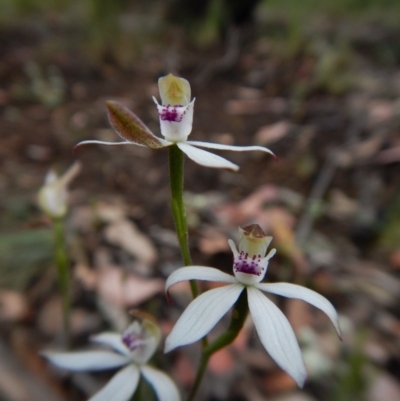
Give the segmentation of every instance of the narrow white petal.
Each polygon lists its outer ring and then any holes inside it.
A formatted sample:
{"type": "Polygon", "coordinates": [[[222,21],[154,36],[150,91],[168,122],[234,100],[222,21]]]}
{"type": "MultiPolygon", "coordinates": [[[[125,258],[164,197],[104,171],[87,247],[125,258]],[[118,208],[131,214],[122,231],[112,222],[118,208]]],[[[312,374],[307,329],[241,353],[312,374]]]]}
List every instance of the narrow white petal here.
{"type": "Polygon", "coordinates": [[[61,186],[67,187],[72,181],[80,172],[82,168],[82,164],[78,161],[75,161],[69,169],[60,177],[59,181],[61,186]]]}
{"type": "Polygon", "coordinates": [[[47,358],[50,362],[60,368],[76,371],[87,371],[85,370],[93,371],[109,369],[120,367],[130,362],[128,357],[111,352],[105,351],[85,351],[81,352],[60,353],[56,352],[45,352],[41,354],[47,358]]]}
{"type": "Polygon", "coordinates": [[[238,256],[239,254],[238,250],[237,249],[236,245],[232,239],[228,239],[228,243],[232,251],[234,258],[238,256]]]}
{"type": "Polygon", "coordinates": [[[177,145],[188,157],[194,161],[199,164],[207,167],[222,168],[230,169],[231,170],[236,171],[240,168],[231,162],[219,156],[213,154],[209,152],[198,149],[190,145],[186,142],[178,142],[177,145]]]}
{"type": "Polygon", "coordinates": [[[141,367],[141,372],[146,380],[148,381],[153,388],[156,394],[159,401],[180,401],[181,398],[178,390],[175,384],[169,376],[162,372],[147,365],[141,367]]]}
{"type": "Polygon", "coordinates": [[[123,342],[120,334],[111,332],[105,332],[91,337],[90,340],[93,342],[111,347],[112,348],[122,354],[127,356],[131,355],[129,350],[123,342]]]}
{"type": "MultiPolygon", "coordinates": [[[[135,144],[127,141],[119,142],[113,142],[97,140],[85,140],[80,142],[75,145],[74,149],[83,145],[90,144],[113,145],[112,146],[117,145],[115,146],[122,145],[126,145],[135,144]]],[[[139,146],[143,146],[144,145],[136,145],[139,146]]]]}
{"type": "Polygon", "coordinates": [[[222,282],[232,284],[238,283],[237,279],[233,276],[225,273],[215,268],[200,266],[188,266],[175,270],[168,278],[165,287],[165,291],[167,292],[170,286],[183,281],[194,280],[212,281],[217,282],[222,282]]]}
{"type": "Polygon", "coordinates": [[[307,288],[298,285],[287,283],[277,283],[269,284],[263,283],[265,284],[258,284],[256,287],[263,291],[264,291],[290,298],[294,298],[303,300],[309,303],[317,308],[321,310],[328,316],[336,330],[340,338],[341,334],[338,320],[338,316],[336,311],[332,304],[324,297],[316,292],[307,288]]]}
{"type": "Polygon", "coordinates": [[[129,365],[114,375],[104,388],[103,388],[87,401],[129,401],[133,395],[136,390],[140,376],[139,371],[137,367],[133,365],[129,365]]]}
{"type": "Polygon", "coordinates": [[[247,287],[248,295],[249,308],[258,334],[263,345],[270,355],[282,369],[288,373],[297,383],[301,388],[304,384],[307,374],[299,346],[294,333],[287,319],[274,303],[272,302],[256,288],[252,287],[247,287]]]}
{"type": "MultiPolygon", "coordinates": [[[[73,151],[74,151],[84,145],[91,144],[97,144],[110,146],[129,145],[133,145],[137,146],[144,147],[146,146],[138,143],[125,141],[121,142],[113,142],[97,140],[85,140],[78,143],[74,146],[73,151]]],[[[165,147],[171,146],[173,143],[169,141],[165,140],[161,138],[157,138],[162,144],[165,147]]]]}
{"type": "Polygon", "coordinates": [[[238,284],[234,284],[208,291],[193,300],[183,313],[166,339],[165,348],[165,353],[169,352],[177,347],[193,343],[202,338],[209,332],[237,300],[244,287],[238,284]]]}
{"type": "Polygon", "coordinates": [[[187,143],[192,145],[206,148],[222,150],[239,151],[262,151],[270,154],[274,156],[275,156],[273,152],[269,149],[264,147],[258,146],[239,146],[220,144],[206,142],[198,141],[188,141],[187,143]]]}

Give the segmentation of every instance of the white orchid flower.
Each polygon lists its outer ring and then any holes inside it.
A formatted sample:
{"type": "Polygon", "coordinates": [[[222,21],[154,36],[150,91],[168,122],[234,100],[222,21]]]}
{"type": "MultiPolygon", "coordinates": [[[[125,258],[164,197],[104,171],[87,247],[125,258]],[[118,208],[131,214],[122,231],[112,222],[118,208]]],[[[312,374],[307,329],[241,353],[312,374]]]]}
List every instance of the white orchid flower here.
{"type": "Polygon", "coordinates": [[[80,171],[80,162],[76,162],[59,178],[54,170],[50,170],[45,177],[45,183],[38,193],[38,204],[45,214],[52,218],[62,218],[67,212],[68,185],[77,175],[80,171]]]}
{"type": "Polygon", "coordinates": [[[230,169],[236,171],[240,168],[228,160],[209,152],[198,148],[206,148],[219,150],[248,151],[258,150],[273,154],[273,152],[267,148],[259,146],[234,146],[196,141],[188,141],[187,139],[192,130],[193,115],[195,99],[191,100],[191,90],[189,82],[185,79],[170,74],[158,80],[161,102],[161,106],[153,96],[153,98],[157,106],[159,116],[161,133],[165,139],[155,136],[149,129],[134,113],[118,102],[110,101],[106,103],[110,122],[117,134],[122,138],[124,142],[108,142],[96,140],[86,140],[77,144],[74,149],[87,144],[121,145],[132,144],[157,149],[167,147],[175,144],[191,159],[202,166],[230,169]]]}
{"type": "Polygon", "coordinates": [[[267,248],[273,238],[265,235],[261,228],[257,225],[251,225],[240,230],[241,234],[238,251],[233,241],[229,239],[229,244],[234,254],[233,269],[234,277],[215,268],[199,266],[191,266],[178,269],[171,274],[166,283],[167,296],[170,287],[179,282],[189,280],[199,280],[223,282],[229,285],[207,291],[193,300],[183,313],[166,339],[165,352],[169,352],[177,347],[193,343],[203,338],[235,303],[244,289],[247,289],[248,306],[261,342],[270,355],[282,369],[286,371],[300,386],[304,384],[307,374],[299,346],[294,333],[287,319],[274,303],[267,298],[262,292],[266,292],[292,298],[302,299],[325,312],[332,322],[340,337],[340,332],[337,314],[334,307],[326,298],[311,290],[298,285],[287,283],[275,283],[271,284],[261,283],[266,273],[269,260],[276,252],[274,248],[265,256],[267,248]]]}
{"type": "Polygon", "coordinates": [[[159,343],[161,336],[159,327],[147,318],[141,321],[136,321],[121,335],[117,333],[105,332],[93,337],[92,341],[113,348],[115,352],[102,350],[64,353],[54,352],[48,352],[42,353],[50,362],[60,368],[75,371],[98,371],[123,367],[109,382],[105,387],[89,399],[89,401],[127,401],[131,399],[138,386],[140,375],[151,385],[159,401],[179,401],[180,397],[178,389],[172,380],[164,373],[146,364],[154,353],[159,343]]]}

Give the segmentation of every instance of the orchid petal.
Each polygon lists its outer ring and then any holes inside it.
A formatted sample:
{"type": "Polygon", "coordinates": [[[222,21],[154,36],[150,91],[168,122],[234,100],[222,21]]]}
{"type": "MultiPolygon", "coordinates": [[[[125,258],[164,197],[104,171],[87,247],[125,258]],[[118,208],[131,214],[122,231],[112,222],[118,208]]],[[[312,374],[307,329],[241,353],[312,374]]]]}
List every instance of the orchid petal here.
{"type": "Polygon", "coordinates": [[[141,372],[146,380],[148,381],[153,388],[156,394],[159,401],[179,401],[181,398],[178,390],[175,384],[168,375],[162,372],[147,365],[141,367],[141,372]]]}
{"type": "Polygon", "coordinates": [[[171,106],[181,105],[185,106],[190,102],[191,92],[191,88],[189,82],[185,79],[180,77],[176,77],[172,74],[167,74],[169,75],[159,78],[158,83],[161,100],[163,105],[173,105],[171,106]]]}
{"type": "Polygon", "coordinates": [[[139,370],[135,365],[130,365],[125,368],[121,370],[116,374],[112,378],[103,389],[102,389],[87,401],[129,401],[135,392],[140,378],[139,370]]]}
{"type": "Polygon", "coordinates": [[[112,348],[123,355],[128,356],[130,355],[130,351],[127,347],[123,342],[120,334],[115,333],[111,332],[105,332],[91,337],[90,340],[93,342],[111,347],[112,348]]]}
{"type": "Polygon", "coordinates": [[[146,314],[136,313],[141,320],[135,320],[122,334],[121,338],[125,345],[129,348],[132,361],[139,365],[147,363],[158,347],[161,337],[161,331],[157,324],[151,319],[146,317],[146,314]]]}
{"type": "Polygon", "coordinates": [[[209,332],[233,305],[238,298],[244,287],[238,284],[233,284],[227,286],[213,289],[204,293],[193,300],[180,317],[167,338],[165,344],[165,353],[169,352],[177,347],[193,343],[202,338],[209,332]]]}
{"type": "Polygon", "coordinates": [[[301,388],[304,384],[307,374],[299,346],[294,333],[287,319],[274,303],[265,296],[257,288],[251,287],[247,287],[249,308],[258,334],[263,345],[267,351],[277,364],[293,378],[301,388]]]}
{"type": "MultiPolygon", "coordinates": [[[[38,194],[38,203],[42,210],[49,216],[53,218],[60,218],[64,216],[67,212],[67,201],[68,193],[67,188],[56,181],[45,185],[41,188],[38,194]]],[[[52,178],[47,175],[46,180],[48,181],[52,178]]]]}
{"type": "Polygon", "coordinates": [[[340,338],[341,337],[341,333],[338,320],[338,316],[336,311],[332,304],[324,297],[316,292],[307,288],[298,285],[287,283],[278,283],[268,284],[265,283],[256,285],[257,288],[263,291],[286,297],[290,298],[294,298],[303,300],[309,303],[317,308],[321,310],[328,316],[336,330],[340,338]]]}
{"type": "Polygon", "coordinates": [[[220,144],[206,142],[198,141],[187,141],[186,143],[190,144],[194,146],[202,147],[212,149],[222,150],[237,151],[241,152],[242,151],[262,151],[270,154],[274,156],[275,157],[274,153],[269,149],[264,147],[258,146],[239,146],[220,144]]]}
{"type": "Polygon", "coordinates": [[[155,149],[161,148],[169,145],[169,143],[155,136],[143,122],[131,111],[120,103],[113,101],[108,101],[106,104],[110,123],[118,135],[124,140],[149,147],[155,149]]]}
{"type": "Polygon", "coordinates": [[[161,134],[167,139],[165,140],[176,143],[179,142],[185,142],[192,130],[194,106],[195,99],[185,106],[159,105],[154,97],[153,99],[158,107],[159,118],[161,134]]]}
{"type": "Polygon", "coordinates": [[[60,177],[59,182],[61,186],[66,187],[70,184],[73,179],[80,173],[82,166],[80,162],[79,161],[75,161],[69,169],[60,177]]]}
{"type": "Polygon", "coordinates": [[[83,371],[87,370],[92,371],[111,369],[123,366],[131,361],[128,357],[107,351],[85,351],[81,352],[70,352],[66,353],[52,352],[44,352],[42,355],[48,359],[51,363],[60,368],[75,371],[83,371]]]}
{"type": "Polygon", "coordinates": [[[145,145],[140,145],[135,143],[126,141],[122,142],[113,142],[97,140],[85,140],[78,143],[74,146],[73,151],[74,152],[82,146],[89,144],[97,144],[111,146],[128,145],[132,145],[143,146],[145,145]]]}
{"type": "Polygon", "coordinates": [[[230,284],[234,284],[238,283],[237,279],[233,276],[225,273],[215,268],[200,266],[188,266],[175,270],[168,278],[165,287],[165,291],[168,293],[169,287],[179,282],[191,280],[200,280],[207,281],[222,282],[230,284]]]}
{"type": "Polygon", "coordinates": [[[229,170],[238,171],[239,167],[231,162],[219,156],[213,154],[209,152],[198,149],[192,146],[187,142],[178,142],[177,145],[188,157],[194,161],[199,164],[207,167],[222,168],[231,169],[229,170]]]}

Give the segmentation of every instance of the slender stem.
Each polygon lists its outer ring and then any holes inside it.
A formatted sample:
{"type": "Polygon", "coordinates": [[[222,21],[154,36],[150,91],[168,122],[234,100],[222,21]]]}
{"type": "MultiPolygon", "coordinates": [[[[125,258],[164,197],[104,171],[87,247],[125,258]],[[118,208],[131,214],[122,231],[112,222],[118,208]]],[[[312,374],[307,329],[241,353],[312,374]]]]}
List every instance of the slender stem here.
{"type": "Polygon", "coordinates": [[[248,313],[247,292],[245,289],[236,302],[233,309],[231,321],[227,331],[221,335],[214,341],[204,348],[194,384],[188,397],[187,401],[193,401],[199,388],[210,358],[214,353],[233,342],[242,328],[248,313]]]}
{"type": "Polygon", "coordinates": [[[53,223],[54,229],[55,251],[55,259],[58,275],[59,286],[62,302],[65,346],[68,347],[70,338],[70,297],[69,290],[70,286],[69,267],[69,263],[67,255],[65,251],[64,230],[63,219],[54,219],[53,223]]]}
{"type": "MultiPolygon", "coordinates": [[[[183,197],[184,167],[184,153],[175,145],[169,146],[169,167],[170,177],[171,199],[171,207],[182,256],[185,266],[192,265],[188,241],[188,233],[186,213],[183,197]]],[[[198,289],[195,281],[191,279],[190,284],[192,293],[194,298],[196,298],[198,294],[198,289]]]]}

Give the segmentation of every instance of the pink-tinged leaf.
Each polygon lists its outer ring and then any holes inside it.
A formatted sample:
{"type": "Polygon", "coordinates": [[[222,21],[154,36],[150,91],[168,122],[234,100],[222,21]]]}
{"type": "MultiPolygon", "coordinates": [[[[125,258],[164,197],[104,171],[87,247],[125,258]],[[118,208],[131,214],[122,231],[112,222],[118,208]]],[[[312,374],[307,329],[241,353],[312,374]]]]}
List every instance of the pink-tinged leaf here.
{"type": "Polygon", "coordinates": [[[164,147],[170,145],[166,141],[156,137],[138,117],[131,111],[120,103],[113,101],[106,101],[109,120],[112,126],[118,135],[126,141],[149,147],[155,149],[164,147]]]}

